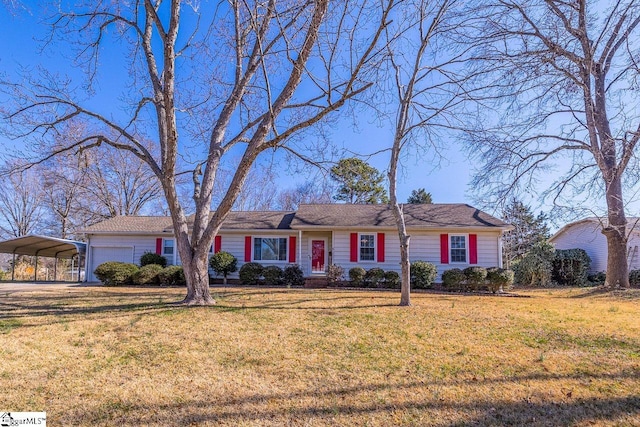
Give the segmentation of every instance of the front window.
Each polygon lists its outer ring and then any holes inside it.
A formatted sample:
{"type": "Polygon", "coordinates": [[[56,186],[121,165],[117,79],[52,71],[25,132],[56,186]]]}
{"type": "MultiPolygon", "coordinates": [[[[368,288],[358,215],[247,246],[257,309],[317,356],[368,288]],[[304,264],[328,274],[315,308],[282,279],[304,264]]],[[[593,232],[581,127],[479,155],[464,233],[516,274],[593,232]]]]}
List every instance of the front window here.
{"type": "Polygon", "coordinates": [[[287,261],[287,238],[254,238],[254,260],[259,261],[287,261]]]}
{"type": "Polygon", "coordinates": [[[371,234],[360,234],[360,261],[375,261],[375,235],[371,234]]]}
{"type": "Polygon", "coordinates": [[[450,255],[452,263],[467,263],[467,251],[466,236],[462,235],[451,235],[450,238],[450,255]]]}
{"type": "Polygon", "coordinates": [[[174,251],[174,243],[173,239],[163,239],[163,255],[173,255],[174,251]]]}

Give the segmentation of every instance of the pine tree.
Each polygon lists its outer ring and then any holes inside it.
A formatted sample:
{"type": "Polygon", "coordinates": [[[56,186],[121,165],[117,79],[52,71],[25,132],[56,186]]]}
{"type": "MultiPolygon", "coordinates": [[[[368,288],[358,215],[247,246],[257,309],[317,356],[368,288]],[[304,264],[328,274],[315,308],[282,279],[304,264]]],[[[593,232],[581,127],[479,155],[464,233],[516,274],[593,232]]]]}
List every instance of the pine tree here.
{"type": "Polygon", "coordinates": [[[339,184],[336,195],[334,197],[335,200],[353,204],[367,204],[388,203],[388,198],[387,193],[382,184],[384,177],[378,170],[367,163],[357,158],[347,158],[339,161],[336,165],[331,168],[331,178],[339,184]]]}
{"type": "Polygon", "coordinates": [[[419,188],[418,190],[412,190],[411,194],[406,202],[409,204],[432,204],[432,195],[423,188],[419,188]]]}
{"type": "Polygon", "coordinates": [[[513,262],[522,259],[527,252],[535,245],[546,241],[551,236],[547,224],[548,219],[547,215],[542,212],[535,216],[530,207],[519,201],[514,198],[505,208],[502,217],[503,220],[515,228],[503,235],[503,255],[507,268],[511,267],[513,262]]]}

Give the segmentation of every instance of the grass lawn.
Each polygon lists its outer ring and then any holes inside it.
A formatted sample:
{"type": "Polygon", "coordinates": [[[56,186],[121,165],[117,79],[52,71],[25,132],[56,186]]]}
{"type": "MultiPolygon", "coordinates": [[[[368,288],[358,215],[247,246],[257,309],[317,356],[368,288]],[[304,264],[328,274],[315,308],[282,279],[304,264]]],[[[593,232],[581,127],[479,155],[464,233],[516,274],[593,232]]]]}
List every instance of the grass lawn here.
{"type": "Polygon", "coordinates": [[[168,304],[183,297],[184,289],[72,287],[30,288],[14,289],[0,283],[0,411],[46,411],[50,425],[355,425],[359,426],[420,425],[449,426],[478,425],[640,425],[640,292],[634,290],[611,295],[583,289],[519,292],[525,298],[414,293],[412,308],[398,308],[399,293],[370,291],[234,288],[214,288],[218,306],[189,308],[168,304]]]}

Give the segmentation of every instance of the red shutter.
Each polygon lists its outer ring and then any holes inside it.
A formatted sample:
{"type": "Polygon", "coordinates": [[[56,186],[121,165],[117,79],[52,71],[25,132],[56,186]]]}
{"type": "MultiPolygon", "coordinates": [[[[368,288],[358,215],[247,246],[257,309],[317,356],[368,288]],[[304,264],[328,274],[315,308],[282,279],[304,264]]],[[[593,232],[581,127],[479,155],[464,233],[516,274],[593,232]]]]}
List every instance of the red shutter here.
{"type": "Polygon", "coordinates": [[[449,241],[448,234],[441,234],[440,237],[440,242],[441,260],[441,264],[448,264],[449,262],[449,241]]]}
{"type": "Polygon", "coordinates": [[[220,235],[216,235],[214,241],[214,253],[217,253],[221,251],[221,237],[220,235]]]}
{"type": "Polygon", "coordinates": [[[289,239],[289,262],[291,263],[295,263],[296,261],[296,237],[294,236],[290,236],[289,239]]]}
{"type": "Polygon", "coordinates": [[[350,236],[350,261],[353,262],[357,262],[358,260],[358,234],[356,233],[351,233],[350,236]]]}
{"type": "Polygon", "coordinates": [[[161,238],[157,238],[156,241],[156,254],[161,255],[162,253],[162,245],[163,239],[161,238]]]}
{"type": "Polygon", "coordinates": [[[469,234],[469,260],[470,264],[477,264],[478,262],[477,251],[477,235],[475,234],[469,234]]]}
{"type": "Polygon", "coordinates": [[[378,233],[377,236],[377,263],[381,263],[385,262],[385,233],[378,233]]]}
{"type": "Polygon", "coordinates": [[[251,262],[252,244],[252,240],[251,236],[245,236],[245,248],[244,261],[247,262],[251,262]]]}

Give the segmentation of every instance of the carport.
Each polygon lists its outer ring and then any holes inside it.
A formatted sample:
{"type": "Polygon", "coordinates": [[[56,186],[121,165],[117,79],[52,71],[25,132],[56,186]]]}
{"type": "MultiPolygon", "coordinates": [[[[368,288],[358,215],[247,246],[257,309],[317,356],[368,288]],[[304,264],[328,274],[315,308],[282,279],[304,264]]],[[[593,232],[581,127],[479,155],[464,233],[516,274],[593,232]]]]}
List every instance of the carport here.
{"type": "Polygon", "coordinates": [[[70,240],[38,235],[29,235],[7,240],[0,242],[0,253],[13,254],[11,280],[15,280],[15,263],[17,255],[35,256],[34,281],[38,281],[38,261],[40,257],[55,258],[54,269],[54,280],[57,276],[58,259],[67,259],[71,260],[71,277],[76,277],[78,282],[82,281],[83,266],[86,256],[86,243],[70,240]]]}

